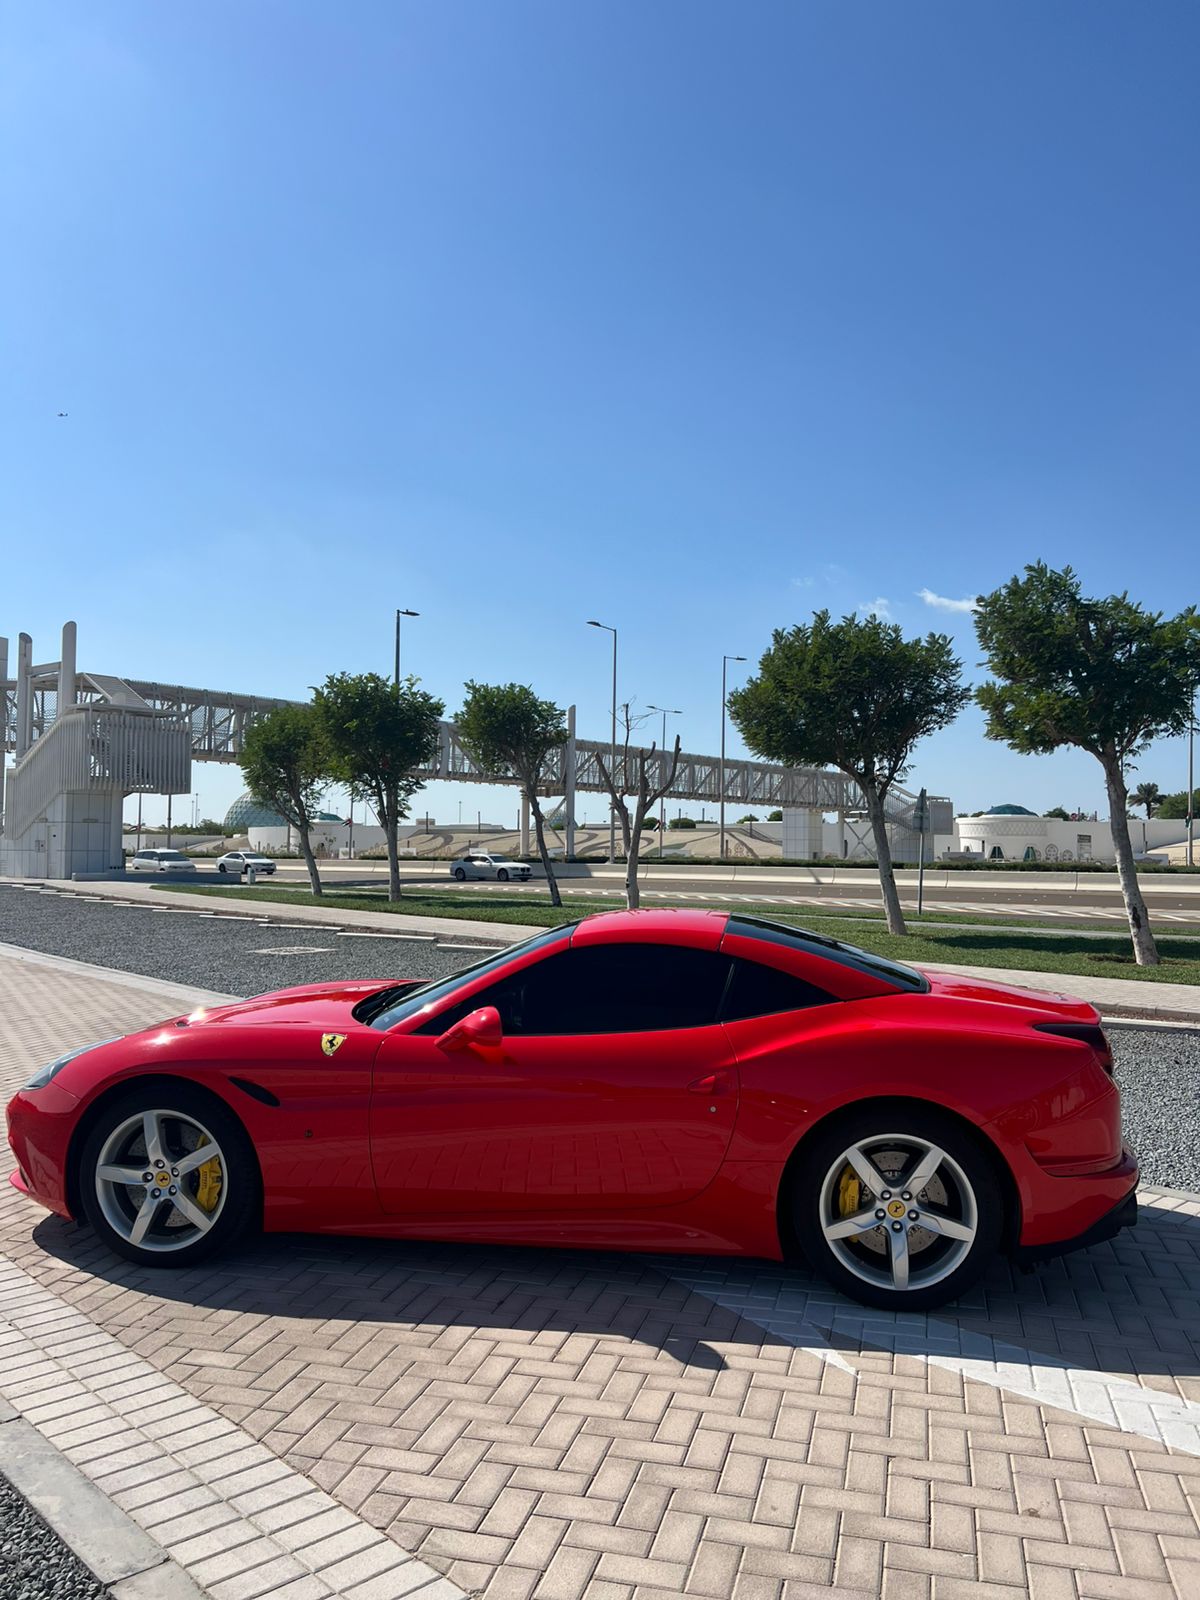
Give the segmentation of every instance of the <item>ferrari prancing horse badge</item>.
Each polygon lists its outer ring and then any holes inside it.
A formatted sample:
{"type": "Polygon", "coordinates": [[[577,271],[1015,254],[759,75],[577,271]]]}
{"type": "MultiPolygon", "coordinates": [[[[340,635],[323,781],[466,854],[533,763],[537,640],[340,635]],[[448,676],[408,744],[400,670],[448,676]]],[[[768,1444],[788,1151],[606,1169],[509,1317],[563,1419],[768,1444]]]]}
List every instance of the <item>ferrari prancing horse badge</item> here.
{"type": "Polygon", "coordinates": [[[326,1056],[333,1056],[345,1040],[346,1036],[342,1034],[330,1033],[321,1036],[321,1048],[326,1056]]]}

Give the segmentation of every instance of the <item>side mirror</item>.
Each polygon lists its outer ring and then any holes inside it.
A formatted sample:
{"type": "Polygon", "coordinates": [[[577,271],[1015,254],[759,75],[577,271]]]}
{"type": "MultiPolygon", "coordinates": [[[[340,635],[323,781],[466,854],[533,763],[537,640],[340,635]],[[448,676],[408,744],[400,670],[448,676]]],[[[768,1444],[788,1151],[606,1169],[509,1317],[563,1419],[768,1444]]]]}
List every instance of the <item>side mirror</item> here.
{"type": "Polygon", "coordinates": [[[502,1043],[503,1035],[501,1020],[498,1010],[492,1006],[484,1006],[470,1013],[436,1039],[437,1046],[447,1053],[457,1053],[473,1048],[496,1048],[502,1043]]]}

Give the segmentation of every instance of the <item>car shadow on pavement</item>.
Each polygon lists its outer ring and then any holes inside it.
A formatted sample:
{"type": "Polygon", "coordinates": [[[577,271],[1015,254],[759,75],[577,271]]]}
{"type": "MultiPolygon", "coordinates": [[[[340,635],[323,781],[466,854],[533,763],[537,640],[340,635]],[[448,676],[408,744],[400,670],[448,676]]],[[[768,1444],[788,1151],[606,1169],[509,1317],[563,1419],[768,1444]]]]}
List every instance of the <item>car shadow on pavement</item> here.
{"type": "Polygon", "coordinates": [[[771,1346],[807,1349],[835,1361],[871,1349],[918,1355],[1026,1361],[1149,1381],[1200,1400],[1200,1220],[1144,1205],[1137,1230],[1023,1273],[1000,1261],[967,1296],[928,1315],[873,1312],[839,1295],[805,1269],[764,1261],[694,1256],[661,1256],[293,1235],[268,1235],[214,1263],[183,1269],[140,1267],[110,1253],[88,1229],[50,1216],[33,1230],[38,1248],[71,1268],[172,1308],[195,1330],[200,1321],[227,1328],[231,1313],[295,1328],[297,1344],[334,1343],[348,1324],[372,1327],[380,1339],[456,1329],[502,1339],[509,1332],[532,1339],[548,1353],[572,1335],[637,1342],[671,1357],[686,1372],[713,1373],[771,1346]]]}

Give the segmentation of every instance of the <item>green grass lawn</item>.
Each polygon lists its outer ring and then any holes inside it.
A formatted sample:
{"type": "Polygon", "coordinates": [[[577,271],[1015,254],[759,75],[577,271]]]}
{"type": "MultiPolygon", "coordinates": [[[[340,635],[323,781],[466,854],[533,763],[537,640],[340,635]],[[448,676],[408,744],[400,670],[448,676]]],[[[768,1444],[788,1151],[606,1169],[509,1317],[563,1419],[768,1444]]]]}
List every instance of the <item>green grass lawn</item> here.
{"type": "MultiPolygon", "coordinates": [[[[914,924],[918,930],[906,937],[894,936],[857,918],[836,917],[799,909],[761,905],[745,910],[772,920],[813,929],[890,958],[922,965],[955,964],[1172,983],[1200,984],[1200,937],[1175,937],[1161,948],[1162,964],[1155,969],[1135,966],[1128,936],[1085,937],[1056,925],[1053,935],[1028,933],[1023,929],[938,929],[914,924]]],[[[318,900],[306,892],[259,886],[241,888],[198,885],[152,885],[165,891],[287,906],[306,905],[417,916],[429,916],[534,927],[553,926],[596,911],[621,906],[624,900],[566,895],[561,909],[531,896],[469,892],[405,890],[399,902],[389,902],[383,890],[326,894],[318,900]]]]}

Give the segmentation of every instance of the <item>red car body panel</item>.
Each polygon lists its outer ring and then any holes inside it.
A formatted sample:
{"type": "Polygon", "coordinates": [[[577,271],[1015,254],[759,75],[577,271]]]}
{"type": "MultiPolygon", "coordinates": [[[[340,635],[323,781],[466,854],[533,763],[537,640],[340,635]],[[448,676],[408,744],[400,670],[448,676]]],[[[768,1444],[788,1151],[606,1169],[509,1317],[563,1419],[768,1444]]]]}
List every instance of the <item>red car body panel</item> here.
{"type": "Polygon", "coordinates": [[[1014,1240],[1031,1248],[1074,1240],[1100,1222],[1137,1184],[1137,1164],[1121,1141],[1119,1093],[1099,1053],[1084,1039],[1037,1031],[1036,1023],[1097,1025],[1095,1008],[1067,997],[930,972],[928,992],[899,991],[883,977],[823,955],[729,930],[730,913],[656,910],[598,914],[536,949],[515,948],[508,966],[465,978],[455,991],[385,1033],[355,1019],[353,1009],[385,981],[308,985],[183,1018],[99,1046],[69,1061],[44,1088],[20,1090],[7,1109],[18,1187],[64,1217],[76,1209],[69,1172],[86,1118],[101,1096],[149,1075],[165,1074],[206,1087],[228,1103],[247,1129],[262,1168],[265,1229],[782,1257],[777,1207],[784,1170],[804,1135],[844,1107],[878,1099],[933,1103],[972,1124],[1010,1175],[1019,1204],[1014,1240]],[[498,980],[567,946],[576,949],[610,942],[672,944],[735,955],[794,974],[846,1002],[695,1028],[636,1034],[505,1037],[501,1045],[446,1054],[423,1025],[498,980]],[[345,1036],[329,1056],[321,1045],[328,1035],[345,1036]]]}

